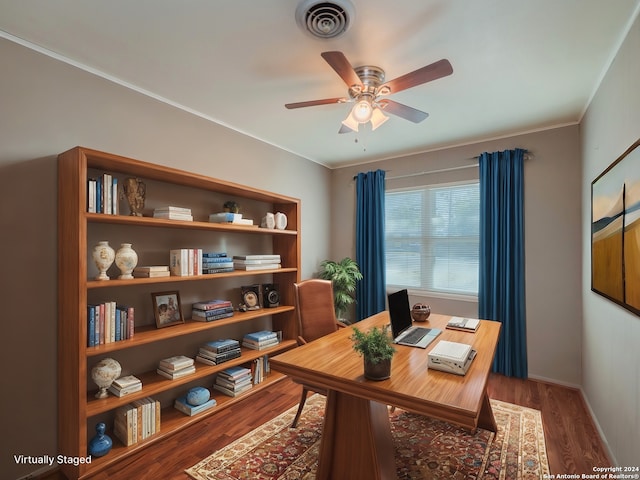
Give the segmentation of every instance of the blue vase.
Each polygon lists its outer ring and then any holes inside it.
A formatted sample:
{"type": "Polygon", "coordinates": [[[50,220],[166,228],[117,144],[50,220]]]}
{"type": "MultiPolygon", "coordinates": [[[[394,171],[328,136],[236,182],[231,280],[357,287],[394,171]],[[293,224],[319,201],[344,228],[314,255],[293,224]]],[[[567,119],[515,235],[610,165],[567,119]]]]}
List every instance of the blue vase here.
{"type": "Polygon", "coordinates": [[[96,425],[96,430],[97,434],[89,443],[88,448],[89,454],[95,457],[100,457],[105,455],[111,450],[112,446],[112,442],[111,438],[107,435],[105,433],[106,428],[105,424],[101,422],[96,425]]]}

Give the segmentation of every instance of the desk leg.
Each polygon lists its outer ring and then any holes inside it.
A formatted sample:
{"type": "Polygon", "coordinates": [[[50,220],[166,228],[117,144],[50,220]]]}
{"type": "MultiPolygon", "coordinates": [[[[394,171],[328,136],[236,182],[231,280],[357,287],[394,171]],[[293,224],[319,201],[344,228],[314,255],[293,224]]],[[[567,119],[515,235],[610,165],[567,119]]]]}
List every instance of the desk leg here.
{"type": "Polygon", "coordinates": [[[376,402],[334,391],[328,392],[317,474],[317,480],[356,479],[379,480],[396,480],[395,451],[392,438],[387,406],[376,402]]]}
{"type": "Polygon", "coordinates": [[[487,392],[485,391],[481,408],[478,420],[478,427],[494,432],[497,432],[497,426],[491,406],[487,392]]]}

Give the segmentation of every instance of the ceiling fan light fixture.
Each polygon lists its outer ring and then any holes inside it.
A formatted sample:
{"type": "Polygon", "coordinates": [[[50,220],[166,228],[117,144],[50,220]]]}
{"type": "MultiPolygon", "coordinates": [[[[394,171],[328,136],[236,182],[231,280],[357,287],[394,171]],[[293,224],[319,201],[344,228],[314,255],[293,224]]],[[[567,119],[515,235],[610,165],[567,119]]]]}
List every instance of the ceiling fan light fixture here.
{"type": "Polygon", "coordinates": [[[372,113],[371,118],[372,131],[374,131],[383,124],[390,118],[385,115],[379,107],[375,107],[372,113]]]}
{"type": "Polygon", "coordinates": [[[354,106],[351,112],[351,114],[356,121],[360,123],[364,123],[368,122],[371,118],[373,113],[373,107],[371,103],[368,99],[360,99],[354,106]]]}
{"type": "Polygon", "coordinates": [[[354,117],[352,112],[350,110],[350,112],[346,118],[340,123],[346,127],[351,130],[355,132],[358,132],[359,128],[359,123],[354,117]]]}

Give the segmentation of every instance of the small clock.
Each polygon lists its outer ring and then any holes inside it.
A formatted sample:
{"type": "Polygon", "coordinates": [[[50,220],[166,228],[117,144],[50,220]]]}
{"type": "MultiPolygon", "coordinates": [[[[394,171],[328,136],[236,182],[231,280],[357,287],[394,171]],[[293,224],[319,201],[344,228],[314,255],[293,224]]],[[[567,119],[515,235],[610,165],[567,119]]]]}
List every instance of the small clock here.
{"type": "Polygon", "coordinates": [[[254,310],[260,308],[260,285],[253,285],[249,286],[241,286],[242,299],[242,303],[246,306],[247,310],[254,310]]]}

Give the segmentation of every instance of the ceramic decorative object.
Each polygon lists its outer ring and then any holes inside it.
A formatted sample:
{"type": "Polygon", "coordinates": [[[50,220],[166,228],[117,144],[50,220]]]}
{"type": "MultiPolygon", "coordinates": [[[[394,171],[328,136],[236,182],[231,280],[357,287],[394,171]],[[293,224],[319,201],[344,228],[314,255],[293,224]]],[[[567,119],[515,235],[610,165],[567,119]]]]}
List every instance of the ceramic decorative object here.
{"type": "Polygon", "coordinates": [[[137,178],[125,178],[123,185],[123,191],[126,199],[129,205],[131,216],[143,216],[142,212],[145,204],[146,186],[144,182],[137,178]]]}
{"type": "Polygon", "coordinates": [[[119,378],[121,371],[121,365],[116,360],[109,358],[103,359],[94,366],[91,371],[91,378],[99,388],[98,393],[94,396],[97,398],[107,398],[108,396],[107,390],[111,385],[115,379],[119,378]]]}
{"type": "Polygon", "coordinates": [[[109,245],[108,241],[100,241],[94,248],[92,254],[93,259],[100,273],[96,278],[96,280],[110,280],[106,273],[109,267],[113,264],[115,257],[115,252],[109,245]]]}
{"type": "Polygon", "coordinates": [[[131,244],[127,243],[123,243],[116,253],[115,256],[115,262],[122,274],[117,278],[122,279],[130,279],[134,278],[132,275],[133,270],[137,264],[138,260],[137,253],[131,248],[131,244]]]}
{"type": "Polygon", "coordinates": [[[286,228],[287,224],[287,217],[284,213],[278,212],[275,215],[275,228],[280,230],[284,230],[286,228]]]}
{"type": "Polygon", "coordinates": [[[412,306],[411,315],[414,321],[419,322],[425,322],[429,318],[431,311],[430,306],[420,303],[418,303],[412,306]]]}
{"type": "Polygon", "coordinates": [[[270,229],[274,229],[276,224],[275,223],[275,217],[273,213],[267,213],[263,218],[261,223],[261,227],[264,228],[270,229]]]}
{"type": "Polygon", "coordinates": [[[106,424],[101,422],[96,425],[96,429],[97,435],[90,440],[88,447],[88,452],[91,456],[96,457],[100,457],[106,455],[111,449],[113,444],[111,438],[105,434],[106,428],[106,424]]]}
{"type": "Polygon", "coordinates": [[[188,392],[186,397],[189,404],[193,406],[198,406],[203,404],[210,399],[210,392],[207,388],[201,387],[192,387],[188,392]]]}

